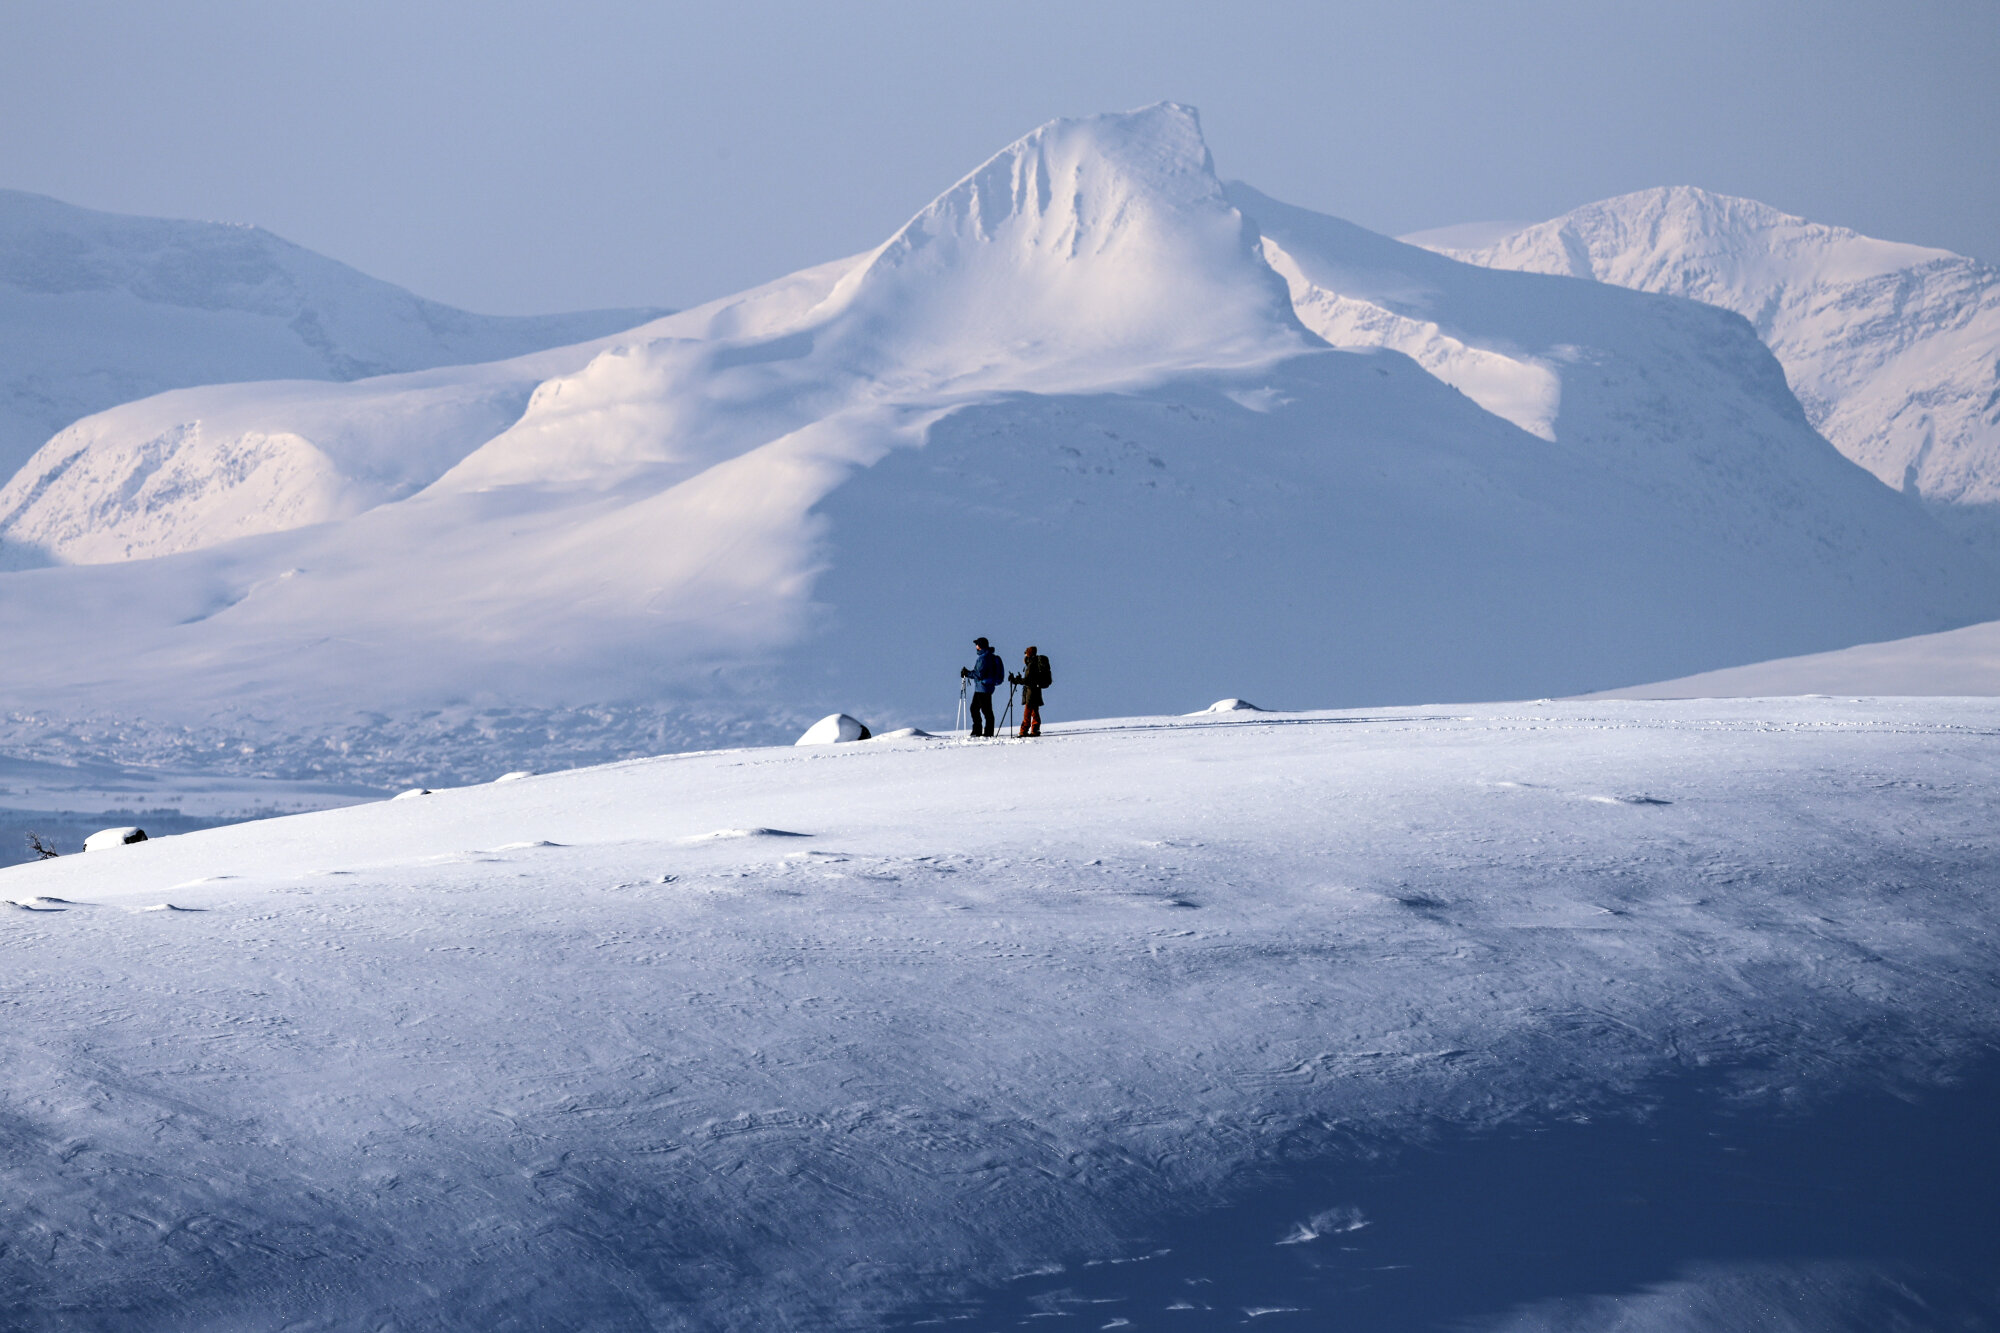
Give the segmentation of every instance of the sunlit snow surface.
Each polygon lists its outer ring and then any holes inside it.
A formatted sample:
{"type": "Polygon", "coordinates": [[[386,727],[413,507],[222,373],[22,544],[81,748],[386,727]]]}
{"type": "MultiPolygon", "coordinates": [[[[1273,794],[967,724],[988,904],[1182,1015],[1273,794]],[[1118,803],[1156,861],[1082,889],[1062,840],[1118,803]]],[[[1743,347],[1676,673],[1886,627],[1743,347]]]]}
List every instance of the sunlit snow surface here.
{"type": "Polygon", "coordinates": [[[1992,1100],[2000,986],[1995,940],[2000,704],[1982,700],[1764,702],[1517,704],[1333,714],[1231,713],[1056,727],[1039,742],[878,741],[671,756],[192,834],[1,871],[5,1078],[0,1084],[0,1322],[11,1328],[587,1329],[907,1326],[1133,1328],[1982,1328],[2000,1317],[1992,1100]]]}

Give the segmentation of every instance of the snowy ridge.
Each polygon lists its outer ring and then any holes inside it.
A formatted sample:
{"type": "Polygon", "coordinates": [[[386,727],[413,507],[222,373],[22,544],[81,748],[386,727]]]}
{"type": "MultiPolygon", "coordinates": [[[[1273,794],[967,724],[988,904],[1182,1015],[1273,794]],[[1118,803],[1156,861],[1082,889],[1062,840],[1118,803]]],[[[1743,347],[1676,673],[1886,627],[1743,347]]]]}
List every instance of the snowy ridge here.
{"type": "Polygon", "coordinates": [[[236,381],[279,379],[349,380],[395,372],[499,359],[608,334],[658,316],[658,310],[612,310],[529,317],[480,316],[425,300],[253,227],[123,216],[79,208],[42,196],[0,189],[0,412],[0,480],[9,476],[56,431],[93,412],[175,388],[236,381]]]}
{"type": "Polygon", "coordinates": [[[221,386],[151,400],[81,423],[2,496],[9,536],[66,565],[8,573],[0,626],[24,664],[0,689],[21,734],[115,737],[121,762],[189,757],[305,778],[404,762],[409,783],[464,771],[504,738],[510,768],[692,745],[780,739],[837,710],[882,731],[947,724],[965,634],[1061,650],[1059,709],[1181,711],[1227,691],[1275,704],[1546,696],[1952,627],[2000,614],[1995,574],[1825,445],[1744,320],[1694,302],[1461,264],[1217,181],[1190,109],[1166,106],[1043,126],[950,188],[879,248],[600,341],[511,361],[337,385],[221,386]],[[253,435],[290,449],[238,460],[253,435]]]}
{"type": "Polygon", "coordinates": [[[1981,1328],[1996,1321],[1991,1102],[2000,1029],[1993,704],[1795,701],[1752,705],[1601,703],[1096,721],[1015,745],[911,740],[675,756],[235,826],[0,870],[0,938],[12,985],[0,1101],[11,1145],[0,1284],[10,1327],[433,1329],[883,1328],[959,1319],[982,1329],[1067,1316],[1088,1327],[1591,1328],[1981,1328]]]}
{"type": "Polygon", "coordinates": [[[2000,557],[2000,271],[1950,252],[1868,238],[1851,230],[1807,221],[1756,202],[1686,187],[1647,190],[1596,203],[1471,249],[1430,242],[1444,254],[1491,267],[1571,276],[1701,300],[1745,315],[1778,357],[1811,420],[1836,446],[1887,484],[1923,498],[1950,527],[2000,557]]]}
{"type": "Polygon", "coordinates": [[[1435,376],[1463,392],[1488,411],[1545,440],[1554,441],[1554,422],[1561,396],[1561,377],[1548,365],[1538,360],[1468,343],[1433,321],[1402,314],[1377,301],[1345,295],[1315,284],[1297,259],[1268,237],[1263,243],[1265,259],[1290,283],[1294,307],[1303,322],[1333,345],[1348,347],[1384,347],[1406,354],[1435,376]]]}
{"type": "Polygon", "coordinates": [[[1422,261],[1349,224],[1284,205],[1237,181],[1229,187],[1231,199],[1262,223],[1261,254],[1286,283],[1294,310],[1309,329],[1336,347],[1386,348],[1403,353],[1490,412],[1543,439],[1552,441],[1562,390],[1561,361],[1569,349],[1527,349],[1483,322],[1463,293],[1479,289],[1479,280],[1422,261]]]}
{"type": "Polygon", "coordinates": [[[1311,346],[1293,318],[1285,289],[1258,259],[1255,231],[1224,195],[1192,108],[1164,104],[1133,114],[1049,123],[998,154],[919,213],[837,289],[831,302],[854,331],[844,334],[895,367],[897,375],[929,374],[939,388],[1032,386],[1043,392],[1106,388],[1137,366],[1156,376],[1184,367],[1222,368],[1263,364],[1311,346]],[[966,364],[972,348],[1006,361],[966,364]]]}

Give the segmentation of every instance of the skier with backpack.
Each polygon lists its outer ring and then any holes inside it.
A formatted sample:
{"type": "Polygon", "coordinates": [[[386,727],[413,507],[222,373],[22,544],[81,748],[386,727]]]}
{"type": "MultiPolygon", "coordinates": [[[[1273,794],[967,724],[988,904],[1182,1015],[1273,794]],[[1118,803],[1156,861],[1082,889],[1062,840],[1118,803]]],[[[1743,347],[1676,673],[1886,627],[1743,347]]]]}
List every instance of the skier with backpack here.
{"type": "Polygon", "coordinates": [[[1036,737],[1040,735],[1042,691],[1053,683],[1049,659],[1031,645],[1025,650],[1023,671],[1008,677],[1010,684],[1022,687],[1022,716],[1018,734],[1019,738],[1036,737]]]}
{"type": "Polygon", "coordinates": [[[994,737],[995,721],[992,703],[992,694],[1006,674],[1000,658],[991,648],[984,636],[974,639],[976,655],[973,667],[961,669],[961,679],[970,681],[973,689],[970,718],[972,737],[994,737]]]}

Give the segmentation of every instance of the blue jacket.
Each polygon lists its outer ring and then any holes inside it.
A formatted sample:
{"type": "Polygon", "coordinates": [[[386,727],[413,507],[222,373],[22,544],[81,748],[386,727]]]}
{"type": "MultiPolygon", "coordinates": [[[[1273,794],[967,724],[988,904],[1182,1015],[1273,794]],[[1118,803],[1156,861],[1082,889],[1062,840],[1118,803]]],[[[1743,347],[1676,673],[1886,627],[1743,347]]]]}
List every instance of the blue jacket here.
{"type": "Polygon", "coordinates": [[[1005,676],[1004,667],[999,656],[989,648],[979,652],[972,667],[975,689],[979,693],[993,693],[1005,676]]]}

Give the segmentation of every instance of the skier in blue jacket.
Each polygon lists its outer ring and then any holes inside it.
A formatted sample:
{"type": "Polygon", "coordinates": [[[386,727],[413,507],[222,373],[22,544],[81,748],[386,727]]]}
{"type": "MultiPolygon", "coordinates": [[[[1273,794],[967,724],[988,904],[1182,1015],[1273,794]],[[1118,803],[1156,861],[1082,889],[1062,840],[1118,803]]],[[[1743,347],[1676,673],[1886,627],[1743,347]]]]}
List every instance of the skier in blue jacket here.
{"type": "Polygon", "coordinates": [[[993,737],[995,733],[995,719],[992,704],[993,692],[1006,675],[1000,656],[992,650],[986,637],[974,639],[975,661],[970,668],[961,668],[961,676],[972,681],[971,718],[971,735],[975,737],[993,737]]]}

